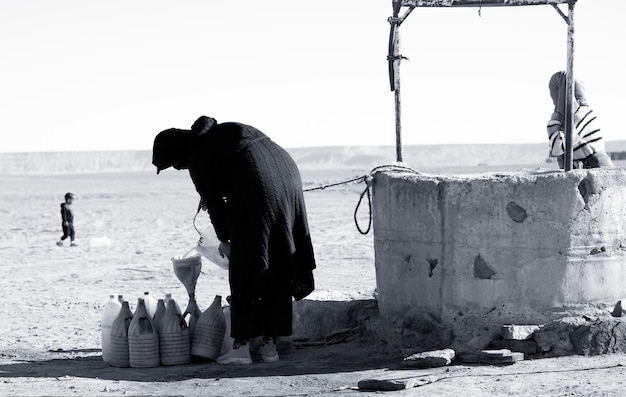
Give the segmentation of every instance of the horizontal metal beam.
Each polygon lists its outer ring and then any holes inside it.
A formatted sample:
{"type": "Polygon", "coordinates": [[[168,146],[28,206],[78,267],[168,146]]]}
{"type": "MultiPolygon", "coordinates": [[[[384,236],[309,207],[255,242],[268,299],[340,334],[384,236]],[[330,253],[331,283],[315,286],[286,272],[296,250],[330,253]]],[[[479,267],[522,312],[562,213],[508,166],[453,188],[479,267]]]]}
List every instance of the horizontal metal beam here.
{"type": "Polygon", "coordinates": [[[550,5],[565,4],[571,0],[399,0],[402,7],[474,7],[507,6],[518,6],[541,5],[550,5]]]}

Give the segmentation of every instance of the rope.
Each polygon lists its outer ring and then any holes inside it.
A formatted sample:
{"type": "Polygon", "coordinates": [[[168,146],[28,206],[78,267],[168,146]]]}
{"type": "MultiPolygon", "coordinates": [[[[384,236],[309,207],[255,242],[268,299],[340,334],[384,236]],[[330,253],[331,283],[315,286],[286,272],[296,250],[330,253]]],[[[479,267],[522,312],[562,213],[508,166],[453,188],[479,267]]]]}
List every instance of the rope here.
{"type": "Polygon", "coordinates": [[[201,210],[201,207],[199,206],[198,210],[194,216],[193,221],[193,226],[196,231],[197,231],[200,236],[202,236],[201,232],[199,230],[196,225],[196,219],[201,210]]]}
{"type": "Polygon", "coordinates": [[[409,167],[397,164],[393,164],[391,165],[384,165],[378,166],[372,169],[369,174],[357,177],[347,180],[313,188],[305,189],[302,191],[306,192],[318,190],[323,190],[327,188],[346,184],[354,182],[362,182],[366,183],[366,187],[360,195],[359,199],[354,211],[353,218],[358,231],[364,235],[368,234],[371,229],[372,221],[372,217],[371,194],[370,190],[373,183],[373,175],[378,172],[388,170],[407,172],[414,173],[419,173],[419,171],[409,167]],[[367,227],[364,231],[359,224],[357,217],[359,209],[365,195],[367,195],[368,209],[368,222],[367,227]]]}
{"type": "Polygon", "coordinates": [[[305,192],[313,191],[318,190],[323,190],[329,187],[332,187],[350,183],[365,179],[367,176],[366,175],[362,176],[356,177],[352,179],[330,184],[312,188],[302,190],[305,192]]]}
{"type": "MultiPolygon", "coordinates": [[[[414,173],[420,173],[420,172],[412,168],[398,164],[394,164],[390,165],[384,165],[378,166],[372,169],[369,174],[356,177],[351,179],[312,188],[303,189],[303,192],[309,192],[319,190],[325,190],[326,188],[339,186],[355,182],[362,182],[366,183],[366,186],[362,193],[361,193],[354,212],[353,217],[357,230],[364,235],[368,234],[371,229],[372,221],[372,215],[371,194],[370,190],[373,183],[373,175],[378,172],[385,170],[392,171],[398,171],[414,173]],[[367,227],[364,231],[358,223],[357,214],[365,195],[367,195],[368,211],[368,222],[367,227]]],[[[197,211],[193,219],[193,226],[201,237],[202,235],[196,225],[196,219],[201,210],[205,208],[201,200],[197,211]]]]}
{"type": "Polygon", "coordinates": [[[371,196],[370,189],[373,179],[370,175],[366,180],[366,187],[361,194],[358,202],[354,212],[354,220],[358,231],[363,235],[368,234],[371,228],[372,220],[371,196]],[[359,225],[357,217],[358,210],[362,201],[363,197],[367,192],[369,214],[367,230],[363,231],[359,225]]]}

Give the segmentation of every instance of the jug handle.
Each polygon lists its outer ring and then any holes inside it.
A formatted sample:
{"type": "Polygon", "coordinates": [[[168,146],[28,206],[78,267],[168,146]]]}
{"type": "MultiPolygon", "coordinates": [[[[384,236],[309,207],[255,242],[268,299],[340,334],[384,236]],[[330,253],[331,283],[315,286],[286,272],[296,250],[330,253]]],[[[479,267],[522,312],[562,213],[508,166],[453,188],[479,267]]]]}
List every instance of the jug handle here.
{"type": "Polygon", "coordinates": [[[189,256],[192,252],[196,250],[196,247],[192,247],[191,249],[186,252],[183,256],[183,258],[185,258],[189,257],[189,256]]]}

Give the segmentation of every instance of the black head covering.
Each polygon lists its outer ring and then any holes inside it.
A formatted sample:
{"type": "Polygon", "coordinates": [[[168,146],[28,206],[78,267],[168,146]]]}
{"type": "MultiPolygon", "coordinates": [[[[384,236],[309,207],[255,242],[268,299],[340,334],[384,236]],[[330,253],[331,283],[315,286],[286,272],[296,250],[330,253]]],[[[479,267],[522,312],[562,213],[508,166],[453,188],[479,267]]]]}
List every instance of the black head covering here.
{"type": "Polygon", "coordinates": [[[194,123],[191,128],[192,132],[197,135],[202,135],[207,133],[213,126],[217,124],[217,121],[213,118],[205,116],[200,116],[194,123]]]}
{"type": "Polygon", "coordinates": [[[157,168],[157,174],[162,170],[172,166],[177,169],[188,169],[189,156],[192,140],[192,132],[189,130],[171,128],[158,133],[154,140],[152,162],[157,168]]]}

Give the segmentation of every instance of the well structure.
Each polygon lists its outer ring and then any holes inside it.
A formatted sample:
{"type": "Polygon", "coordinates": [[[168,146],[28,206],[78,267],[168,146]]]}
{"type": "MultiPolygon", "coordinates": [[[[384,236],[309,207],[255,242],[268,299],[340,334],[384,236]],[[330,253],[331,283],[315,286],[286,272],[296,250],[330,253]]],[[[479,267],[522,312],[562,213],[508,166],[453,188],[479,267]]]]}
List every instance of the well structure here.
{"type": "Polygon", "coordinates": [[[381,317],[393,321],[405,319],[416,313],[428,313],[461,336],[464,326],[498,327],[504,324],[543,324],[560,316],[610,305],[626,295],[626,169],[613,168],[564,172],[544,170],[454,176],[388,171],[375,174],[373,184],[373,223],[378,302],[381,317]]]}

